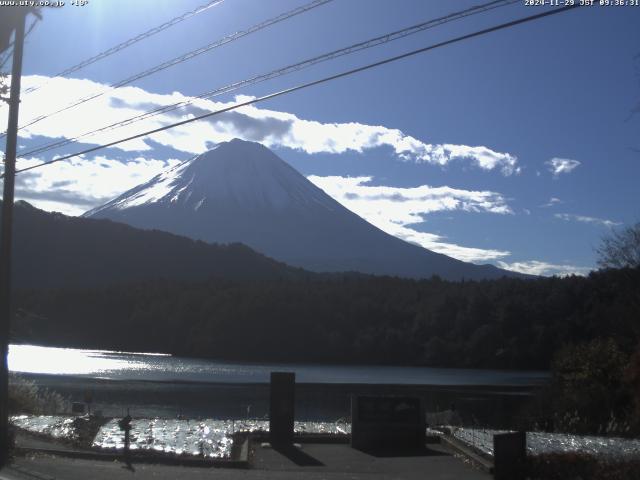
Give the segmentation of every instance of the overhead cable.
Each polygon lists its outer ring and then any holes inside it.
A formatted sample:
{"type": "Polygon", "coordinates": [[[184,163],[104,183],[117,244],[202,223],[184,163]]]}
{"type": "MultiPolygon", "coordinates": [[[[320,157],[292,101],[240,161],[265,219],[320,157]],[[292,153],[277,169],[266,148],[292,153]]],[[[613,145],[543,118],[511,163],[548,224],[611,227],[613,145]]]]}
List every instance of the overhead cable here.
{"type": "MultiPolygon", "coordinates": [[[[46,83],[55,78],[67,76],[88,66],[116,53],[165,30],[207,10],[223,2],[225,0],[213,0],[209,2],[183,14],[127,40],[108,49],[62,71],[49,78],[46,83]]],[[[27,94],[42,88],[45,84],[42,84],[27,89],[22,93],[27,94]]]]}
{"type": "Polygon", "coordinates": [[[111,84],[105,89],[96,93],[79,99],[64,107],[49,113],[37,117],[20,126],[19,130],[28,127],[45,119],[83,104],[87,102],[100,97],[110,91],[132,83],[137,80],[141,79],[210,51],[221,46],[234,41],[292,17],[306,12],[312,9],[333,1],[334,0],[313,0],[312,2],[284,13],[253,26],[246,30],[236,32],[204,46],[186,53],[122,80],[111,84]]]}
{"type": "Polygon", "coordinates": [[[186,107],[201,99],[209,99],[247,86],[256,84],[301,70],[317,64],[397,40],[440,25],[501,7],[521,2],[519,0],[497,0],[479,5],[435,19],[431,19],[409,27],[382,35],[330,52],[301,61],[269,72],[223,86],[203,93],[184,101],[169,104],[81,134],[73,137],[41,145],[20,154],[21,158],[34,155],[70,144],[84,138],[100,133],[123,127],[152,117],[186,107]]]}
{"type": "Polygon", "coordinates": [[[150,130],[111,142],[86,149],[81,151],[17,170],[16,173],[22,173],[63,161],[122,143],[147,136],[204,119],[246,106],[258,103],[301,90],[375,68],[439,48],[481,36],[487,34],[569,11],[580,7],[579,3],[550,10],[497,25],[414,50],[346,71],[292,87],[260,97],[248,100],[208,113],[150,130]]]}

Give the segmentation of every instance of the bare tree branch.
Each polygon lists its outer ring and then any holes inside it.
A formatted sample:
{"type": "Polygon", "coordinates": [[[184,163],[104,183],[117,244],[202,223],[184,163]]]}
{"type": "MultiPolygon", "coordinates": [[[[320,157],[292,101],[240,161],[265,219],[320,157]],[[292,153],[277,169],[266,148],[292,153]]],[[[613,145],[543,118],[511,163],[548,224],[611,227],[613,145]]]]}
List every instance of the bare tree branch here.
{"type": "Polygon", "coordinates": [[[640,221],[634,225],[625,228],[621,230],[615,230],[603,238],[600,247],[596,250],[599,257],[598,264],[601,268],[635,268],[640,267],[640,221]]]}

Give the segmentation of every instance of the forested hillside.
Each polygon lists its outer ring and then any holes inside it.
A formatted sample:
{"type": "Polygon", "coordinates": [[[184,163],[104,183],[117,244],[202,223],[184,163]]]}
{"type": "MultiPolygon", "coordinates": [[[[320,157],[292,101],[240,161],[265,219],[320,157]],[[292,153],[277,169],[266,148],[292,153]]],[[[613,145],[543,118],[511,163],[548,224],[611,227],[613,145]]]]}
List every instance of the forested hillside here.
{"type": "Polygon", "coordinates": [[[93,289],[21,291],[16,294],[13,341],[58,345],[140,351],[153,351],[228,359],[432,365],[443,366],[548,369],[555,352],[566,345],[585,342],[597,338],[613,338],[623,351],[631,352],[637,345],[640,331],[639,306],[640,268],[594,272],[587,277],[491,280],[487,281],[447,282],[437,278],[421,281],[351,275],[338,275],[298,280],[241,281],[217,280],[199,283],[160,281],[93,289]]]}
{"type": "Polygon", "coordinates": [[[215,245],[159,231],[142,230],[111,221],[80,218],[42,211],[25,202],[16,202],[14,221],[13,281],[16,288],[72,288],[92,286],[96,287],[119,283],[139,282],[157,278],[167,278],[175,280],[205,280],[211,278],[256,279],[295,278],[309,274],[266,257],[241,244],[215,245]]]}

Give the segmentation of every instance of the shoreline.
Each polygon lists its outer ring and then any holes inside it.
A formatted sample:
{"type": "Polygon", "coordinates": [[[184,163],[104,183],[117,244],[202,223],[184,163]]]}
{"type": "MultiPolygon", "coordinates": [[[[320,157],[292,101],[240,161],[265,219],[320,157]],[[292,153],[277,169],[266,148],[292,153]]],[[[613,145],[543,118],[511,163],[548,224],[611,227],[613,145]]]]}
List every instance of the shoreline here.
{"type": "MultiPolygon", "coordinates": [[[[91,399],[91,412],[99,411],[106,416],[124,416],[128,408],[133,416],[171,418],[196,418],[253,419],[264,418],[269,413],[269,383],[236,383],[187,381],[175,382],[147,380],[119,380],[77,376],[18,373],[20,377],[33,381],[39,387],[58,392],[71,402],[84,402],[88,395],[91,399]]],[[[422,398],[427,411],[434,412],[455,409],[465,419],[496,425],[508,423],[541,386],[500,385],[420,385],[322,383],[296,383],[296,419],[305,420],[330,421],[350,416],[351,395],[390,395],[413,396],[422,398]]]]}
{"type": "MultiPolygon", "coordinates": [[[[56,380],[63,381],[91,383],[136,384],[181,385],[220,386],[228,386],[251,387],[270,386],[268,381],[247,382],[243,381],[207,381],[172,379],[154,379],[110,378],[85,375],[54,374],[10,371],[11,374],[37,381],[56,383],[56,380]]],[[[456,389],[471,390],[476,389],[484,391],[511,390],[516,391],[534,391],[545,386],[545,383],[534,384],[510,383],[485,383],[481,384],[455,383],[376,383],[354,382],[297,382],[296,386],[306,387],[321,386],[325,388],[361,387],[365,388],[370,387],[401,389],[407,388],[412,389],[456,389]]]]}
{"type": "Polygon", "coordinates": [[[338,367],[342,366],[353,367],[377,367],[420,368],[460,370],[465,371],[488,371],[508,373],[513,372],[522,372],[545,375],[550,371],[538,368],[507,368],[485,367],[451,366],[402,363],[351,362],[347,360],[325,361],[313,361],[295,360],[285,361],[276,359],[262,358],[249,359],[242,357],[192,356],[183,352],[145,352],[114,348],[110,349],[104,346],[94,347],[84,345],[62,345],[55,342],[51,343],[35,343],[31,341],[11,340],[9,346],[81,351],[94,353],[122,355],[181,358],[186,360],[203,361],[226,365],[259,366],[280,366],[284,368],[297,366],[314,367],[338,367]]]}

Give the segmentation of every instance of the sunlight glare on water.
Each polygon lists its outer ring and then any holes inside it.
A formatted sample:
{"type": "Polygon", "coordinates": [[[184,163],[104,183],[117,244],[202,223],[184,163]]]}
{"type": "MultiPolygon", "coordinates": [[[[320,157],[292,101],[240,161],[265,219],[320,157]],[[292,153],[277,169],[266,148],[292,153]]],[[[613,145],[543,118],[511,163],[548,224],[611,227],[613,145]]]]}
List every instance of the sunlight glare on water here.
{"type": "Polygon", "coordinates": [[[287,371],[296,373],[296,381],[306,383],[408,384],[425,385],[539,385],[547,381],[548,372],[483,370],[401,366],[293,364],[263,363],[257,364],[227,362],[216,360],[181,357],[162,354],[138,353],[47,347],[28,345],[9,345],[9,371],[30,374],[48,374],[78,376],[117,380],[139,380],[163,382],[181,381],[235,383],[268,383],[271,371],[287,371]]]}
{"type": "MultiPolygon", "coordinates": [[[[9,370],[14,372],[46,374],[81,375],[93,375],[128,370],[147,370],[151,367],[148,362],[136,358],[136,354],[123,354],[113,355],[114,352],[95,350],[88,350],[46,347],[30,345],[9,345],[8,362],[9,370]]],[[[157,355],[155,354],[143,354],[147,355],[157,355]]]]}

